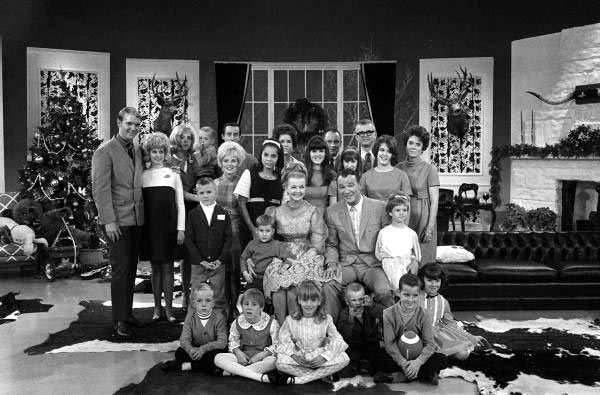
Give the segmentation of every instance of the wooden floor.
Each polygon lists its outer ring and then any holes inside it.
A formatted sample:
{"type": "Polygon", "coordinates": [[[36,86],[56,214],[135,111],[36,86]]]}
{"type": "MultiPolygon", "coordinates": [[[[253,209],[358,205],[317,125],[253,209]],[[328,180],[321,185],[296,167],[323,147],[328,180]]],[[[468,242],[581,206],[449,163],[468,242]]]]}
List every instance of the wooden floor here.
{"type": "MultiPolygon", "coordinates": [[[[151,367],[164,360],[172,359],[172,353],[151,352],[143,351],[88,353],[63,353],[28,356],[22,350],[45,341],[49,333],[56,332],[68,327],[69,323],[77,319],[77,313],[84,308],[78,304],[81,300],[90,299],[110,300],[110,284],[99,283],[95,280],[87,281],[76,279],[57,279],[53,284],[40,279],[22,278],[17,276],[0,277],[0,295],[11,291],[20,293],[18,299],[38,298],[54,306],[46,313],[23,314],[16,322],[0,325],[0,394],[109,394],[129,384],[140,382],[151,367]]],[[[442,379],[438,388],[416,383],[394,385],[391,389],[409,394],[425,393],[430,394],[476,394],[476,386],[459,379],[442,379]]],[[[589,316],[590,311],[547,312],[488,312],[479,313],[485,317],[520,319],[530,319],[541,314],[546,317],[553,315],[565,318],[589,316]]],[[[460,312],[456,318],[470,320],[478,312],[460,312]]],[[[151,302],[151,295],[135,294],[135,301],[151,302]]],[[[352,393],[361,393],[356,388],[352,393]]]]}

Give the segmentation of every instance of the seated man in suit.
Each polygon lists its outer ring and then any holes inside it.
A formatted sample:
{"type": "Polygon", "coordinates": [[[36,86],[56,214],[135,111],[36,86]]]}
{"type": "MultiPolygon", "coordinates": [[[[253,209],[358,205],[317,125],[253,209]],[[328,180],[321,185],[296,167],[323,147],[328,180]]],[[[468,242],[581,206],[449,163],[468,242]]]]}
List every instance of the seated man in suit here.
{"type": "Polygon", "coordinates": [[[362,195],[360,191],[359,176],[352,170],[344,168],[337,178],[339,193],[344,199],[328,208],[326,217],[328,229],[328,236],[325,255],[328,270],[335,271],[342,270],[342,284],[332,281],[323,285],[328,311],[336,323],[341,307],[341,294],[342,286],[358,281],[364,284],[370,291],[375,293],[374,301],[386,307],[393,305],[392,287],[374,253],[378,234],[381,229],[389,223],[389,217],[386,211],[384,202],[368,198],[362,195]]]}

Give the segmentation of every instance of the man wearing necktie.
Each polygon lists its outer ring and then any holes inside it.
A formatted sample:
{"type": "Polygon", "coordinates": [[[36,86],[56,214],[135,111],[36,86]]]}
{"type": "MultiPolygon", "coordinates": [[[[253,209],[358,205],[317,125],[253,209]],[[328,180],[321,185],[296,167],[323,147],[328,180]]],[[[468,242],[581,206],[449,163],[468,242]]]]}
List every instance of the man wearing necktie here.
{"type": "Polygon", "coordinates": [[[143,168],[141,148],[134,140],[139,131],[140,116],[136,108],[126,107],[119,112],[117,119],[118,134],[110,140],[102,144],[94,153],[92,160],[92,188],[93,198],[98,211],[98,223],[104,226],[110,249],[110,262],[112,271],[111,286],[112,313],[116,334],[121,337],[131,337],[129,325],[139,326],[143,325],[132,315],[133,294],[139,251],[140,232],[143,224],[142,173],[143,168]]]}
{"type": "Polygon", "coordinates": [[[362,195],[360,191],[360,178],[354,170],[345,169],[337,176],[338,190],[343,199],[328,208],[326,215],[328,230],[328,236],[325,256],[328,270],[334,274],[341,270],[342,282],[332,281],[323,284],[327,311],[336,322],[341,308],[341,296],[342,286],[358,281],[364,284],[369,290],[375,294],[374,301],[385,307],[391,306],[394,302],[391,285],[381,266],[381,262],[375,257],[375,250],[378,233],[385,226],[389,224],[390,218],[385,209],[386,205],[384,202],[368,198],[362,195]]]}
{"type": "Polygon", "coordinates": [[[374,162],[375,158],[372,151],[377,135],[377,133],[373,121],[369,119],[361,119],[357,124],[355,128],[355,134],[360,146],[361,161],[363,165],[363,174],[367,171],[374,167],[374,162]]]}

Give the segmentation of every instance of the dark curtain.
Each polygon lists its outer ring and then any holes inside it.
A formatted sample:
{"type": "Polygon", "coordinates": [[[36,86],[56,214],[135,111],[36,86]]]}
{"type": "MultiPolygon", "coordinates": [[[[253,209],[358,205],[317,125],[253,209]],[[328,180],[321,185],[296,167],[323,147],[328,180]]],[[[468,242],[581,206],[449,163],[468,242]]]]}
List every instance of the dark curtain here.
{"type": "Polygon", "coordinates": [[[370,62],[361,64],[361,72],[370,113],[376,127],[378,135],[385,134],[394,135],[394,111],[395,97],[396,75],[396,62],[370,62]]]}
{"type": "Polygon", "coordinates": [[[233,122],[241,123],[245,99],[247,84],[250,72],[251,64],[241,63],[215,63],[215,73],[216,83],[217,103],[218,131],[219,139],[223,131],[222,128],[226,123],[233,122]]]}

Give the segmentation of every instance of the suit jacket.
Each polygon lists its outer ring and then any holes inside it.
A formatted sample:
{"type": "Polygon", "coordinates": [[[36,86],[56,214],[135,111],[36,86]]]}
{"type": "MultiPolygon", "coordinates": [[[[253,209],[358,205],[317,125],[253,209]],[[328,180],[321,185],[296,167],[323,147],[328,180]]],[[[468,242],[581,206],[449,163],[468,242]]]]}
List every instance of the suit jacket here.
{"type": "Polygon", "coordinates": [[[229,264],[231,260],[231,252],[232,234],[230,217],[227,211],[219,205],[216,205],[212,215],[210,227],[202,207],[199,205],[189,212],[186,219],[185,244],[190,255],[190,263],[196,265],[203,261],[211,262],[218,259],[224,266],[229,264]]]}
{"type": "Polygon", "coordinates": [[[94,201],[98,211],[99,223],[103,225],[114,222],[121,226],[142,226],[144,221],[144,211],[142,191],[142,179],[143,165],[141,148],[138,143],[134,140],[135,165],[125,149],[115,136],[110,140],[100,145],[93,155],[92,160],[92,192],[94,201]]]}
{"type": "Polygon", "coordinates": [[[341,201],[328,208],[327,215],[328,236],[325,255],[327,263],[340,263],[343,267],[362,262],[372,267],[380,265],[374,254],[378,234],[381,229],[389,223],[389,216],[386,212],[384,202],[363,196],[362,210],[359,227],[359,244],[356,243],[347,206],[345,201],[341,201]]]}

